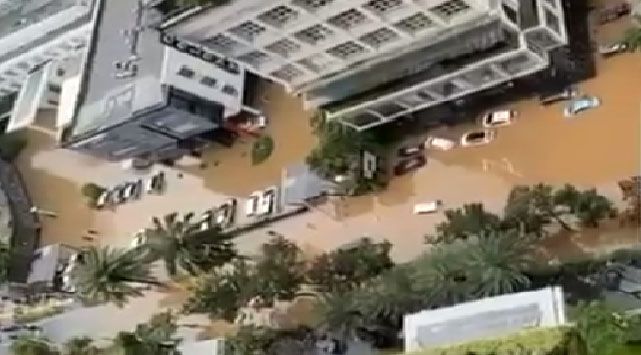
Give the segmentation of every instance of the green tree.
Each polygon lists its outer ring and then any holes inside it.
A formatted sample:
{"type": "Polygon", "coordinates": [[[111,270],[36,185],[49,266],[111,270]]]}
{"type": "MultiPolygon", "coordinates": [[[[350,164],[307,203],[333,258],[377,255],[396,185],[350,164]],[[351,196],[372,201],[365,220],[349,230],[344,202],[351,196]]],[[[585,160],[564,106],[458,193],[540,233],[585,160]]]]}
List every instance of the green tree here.
{"type": "Polygon", "coordinates": [[[328,294],[323,297],[322,301],[318,306],[318,311],[322,316],[322,322],[321,327],[330,331],[345,339],[355,339],[359,330],[364,328],[366,322],[365,317],[359,308],[358,301],[359,297],[357,291],[353,291],[344,293],[328,294]]]}
{"type": "Polygon", "coordinates": [[[588,227],[597,228],[602,220],[610,216],[614,215],[615,211],[612,202],[604,196],[598,194],[597,189],[590,189],[581,192],[577,202],[576,215],[584,226],[588,227]]]}
{"type": "Polygon", "coordinates": [[[157,217],[152,218],[153,228],[143,230],[145,243],[143,247],[149,249],[152,260],[162,260],[169,274],[173,276],[177,275],[179,268],[193,275],[199,270],[206,271],[226,263],[238,256],[235,246],[231,241],[235,236],[223,234],[216,228],[205,231],[198,231],[198,226],[190,221],[194,214],[186,214],[181,220],[175,212],[163,217],[162,221],[157,217]]]}
{"type": "Polygon", "coordinates": [[[601,302],[593,301],[588,303],[584,302],[579,302],[572,317],[588,348],[588,354],[593,355],[606,355],[613,354],[628,340],[631,331],[639,326],[639,321],[637,316],[627,316],[613,311],[606,306],[601,302]]]}
{"type": "Polygon", "coordinates": [[[268,300],[274,299],[276,297],[281,297],[285,299],[291,299],[298,290],[299,285],[303,281],[304,271],[304,264],[302,260],[302,252],[296,244],[280,236],[277,236],[261,246],[261,254],[258,258],[256,265],[256,270],[257,276],[256,280],[259,294],[268,300]]]}
{"type": "Polygon", "coordinates": [[[463,244],[447,244],[432,248],[429,253],[426,253],[412,263],[415,269],[413,277],[417,291],[423,294],[430,303],[434,305],[450,305],[468,300],[473,293],[475,289],[471,283],[470,271],[465,261],[467,257],[467,253],[463,244]]]}
{"type": "Polygon", "coordinates": [[[76,294],[83,299],[92,302],[111,302],[121,307],[128,301],[129,297],[135,297],[142,296],[142,292],[136,284],[161,285],[151,274],[151,270],[144,250],[138,248],[127,250],[105,247],[100,249],[92,247],[82,252],[82,260],[72,272],[72,280],[76,288],[76,294]]]}
{"type": "Polygon", "coordinates": [[[638,51],[641,47],[641,27],[636,26],[634,27],[629,29],[625,32],[623,41],[627,44],[629,50],[634,51],[638,51]]]}
{"type": "Polygon", "coordinates": [[[120,332],[115,339],[115,344],[117,348],[121,349],[124,355],[178,355],[182,354],[176,349],[181,340],[174,336],[178,328],[175,315],[170,312],[164,312],[153,315],[149,322],[137,325],[133,332],[120,332]]]}
{"type": "Polygon", "coordinates": [[[46,339],[41,337],[29,336],[22,336],[17,339],[11,344],[10,349],[13,355],[60,355],[60,353],[53,344],[52,344],[46,339]]]}
{"type": "Polygon", "coordinates": [[[433,244],[446,243],[450,243],[456,240],[464,240],[471,236],[476,235],[484,231],[493,230],[499,228],[501,220],[498,216],[484,210],[483,204],[477,203],[473,204],[466,204],[461,208],[446,210],[444,213],[447,220],[436,225],[436,236],[425,236],[426,243],[433,244]]]}
{"type": "Polygon", "coordinates": [[[98,355],[102,353],[101,349],[100,349],[93,345],[93,340],[88,337],[77,337],[71,339],[64,344],[64,355],[98,355]]]}
{"type": "Polygon", "coordinates": [[[379,243],[375,243],[369,238],[362,238],[348,247],[340,248],[329,253],[322,254],[315,258],[306,274],[309,281],[323,286],[329,291],[347,291],[359,286],[364,282],[372,278],[393,267],[394,264],[389,255],[392,245],[387,241],[379,243]]]}
{"type": "Polygon", "coordinates": [[[531,244],[527,239],[519,238],[518,232],[513,230],[508,232],[496,232],[482,236],[475,241],[470,242],[466,249],[468,254],[465,260],[468,268],[471,272],[471,280],[477,284],[477,295],[483,297],[492,296],[515,292],[530,286],[530,279],[523,273],[531,268],[533,262],[532,257],[533,249],[531,244]]]}
{"type": "Polygon", "coordinates": [[[184,304],[183,309],[184,313],[207,313],[213,318],[221,318],[231,322],[235,319],[238,309],[246,305],[251,298],[257,295],[257,287],[256,272],[253,267],[247,264],[244,261],[240,260],[233,263],[230,267],[223,270],[218,270],[205,274],[200,275],[196,281],[195,285],[191,290],[191,295],[184,304]]]}

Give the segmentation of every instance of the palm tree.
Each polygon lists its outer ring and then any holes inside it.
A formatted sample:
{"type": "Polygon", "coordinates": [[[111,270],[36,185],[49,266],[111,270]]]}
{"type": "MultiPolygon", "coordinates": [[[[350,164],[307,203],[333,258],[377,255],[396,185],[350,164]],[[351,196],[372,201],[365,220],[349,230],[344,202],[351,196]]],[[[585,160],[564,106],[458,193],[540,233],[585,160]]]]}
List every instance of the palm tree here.
{"type": "Polygon", "coordinates": [[[78,338],[73,338],[66,342],[64,346],[65,355],[97,355],[101,353],[100,349],[93,345],[93,340],[88,337],[76,337],[78,338]]]}
{"type": "Polygon", "coordinates": [[[465,261],[467,257],[463,242],[459,244],[448,244],[436,247],[413,262],[415,286],[417,291],[423,293],[428,301],[434,305],[448,305],[461,302],[467,300],[473,292],[470,283],[470,272],[465,261]]]}
{"type": "Polygon", "coordinates": [[[318,311],[322,316],[323,321],[321,326],[345,339],[352,339],[356,338],[358,330],[363,328],[365,323],[365,318],[358,306],[355,291],[339,294],[327,294],[319,305],[318,311]]]}
{"type": "Polygon", "coordinates": [[[138,248],[127,250],[106,247],[99,249],[92,246],[83,252],[82,262],[74,269],[71,276],[79,296],[88,301],[103,303],[110,302],[120,306],[127,302],[128,298],[142,296],[142,291],[134,284],[163,285],[151,275],[151,270],[145,251],[138,248]]]}
{"type": "Polygon", "coordinates": [[[24,336],[17,339],[12,343],[10,348],[13,355],[60,355],[60,353],[47,339],[40,337],[28,336],[24,336]]]}
{"type": "Polygon", "coordinates": [[[437,233],[436,237],[426,236],[426,243],[432,244],[445,243],[450,243],[456,240],[464,240],[473,235],[485,230],[490,230],[498,228],[500,221],[499,217],[484,210],[483,204],[478,203],[464,205],[462,209],[445,210],[446,221],[438,224],[436,228],[437,233]]]}
{"type": "Polygon", "coordinates": [[[477,286],[477,294],[482,297],[511,293],[530,285],[530,280],[522,272],[528,270],[532,263],[531,255],[533,250],[529,240],[520,238],[517,231],[495,232],[482,236],[468,245],[466,249],[468,255],[465,259],[473,281],[477,286]]]}
{"type": "Polygon", "coordinates": [[[238,256],[234,244],[230,241],[234,236],[221,234],[219,229],[215,228],[205,231],[198,231],[197,225],[191,222],[193,214],[184,215],[182,220],[178,218],[178,214],[174,213],[163,217],[162,221],[156,217],[152,218],[153,228],[144,230],[145,242],[144,246],[150,250],[150,255],[153,260],[162,260],[169,274],[173,276],[178,273],[179,268],[193,275],[200,270],[207,271],[217,266],[223,265],[238,256]]]}

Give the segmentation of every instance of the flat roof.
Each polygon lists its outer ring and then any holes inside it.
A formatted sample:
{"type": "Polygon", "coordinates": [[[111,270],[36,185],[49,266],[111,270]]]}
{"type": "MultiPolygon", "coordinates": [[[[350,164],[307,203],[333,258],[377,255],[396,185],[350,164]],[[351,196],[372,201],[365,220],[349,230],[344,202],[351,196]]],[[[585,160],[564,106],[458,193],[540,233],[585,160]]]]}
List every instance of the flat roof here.
{"type": "Polygon", "coordinates": [[[19,5],[0,15],[0,53],[0,62],[6,61],[10,58],[28,51],[33,48],[49,41],[75,28],[90,22],[92,17],[93,7],[98,0],[22,0],[19,5]]]}
{"type": "Polygon", "coordinates": [[[96,22],[96,28],[90,46],[86,72],[83,79],[82,96],[71,134],[78,135],[94,130],[118,124],[127,120],[137,111],[164,102],[165,97],[160,84],[160,78],[163,60],[163,46],[159,40],[159,34],[151,25],[157,22],[161,14],[152,8],[145,8],[140,1],[130,0],[102,0],[96,22]],[[126,61],[136,55],[137,73],[132,77],[118,78],[114,75],[118,72],[114,63],[126,61]],[[135,28],[139,29],[137,36],[127,34],[124,32],[136,33],[135,28]]]}

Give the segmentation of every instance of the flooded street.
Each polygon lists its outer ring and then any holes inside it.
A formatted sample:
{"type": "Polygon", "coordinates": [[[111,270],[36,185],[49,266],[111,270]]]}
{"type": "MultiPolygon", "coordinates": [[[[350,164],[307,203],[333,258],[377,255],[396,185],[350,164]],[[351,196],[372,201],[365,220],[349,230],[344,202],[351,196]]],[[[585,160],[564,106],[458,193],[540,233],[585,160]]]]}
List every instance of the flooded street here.
{"type": "MultiPolygon", "coordinates": [[[[454,208],[469,202],[482,201],[490,211],[500,212],[508,192],[514,184],[544,182],[554,184],[569,182],[585,187],[597,187],[603,193],[617,200],[621,197],[615,182],[641,171],[639,147],[641,140],[640,104],[641,96],[641,53],[618,55],[599,62],[598,77],[580,84],[582,92],[600,96],[602,107],[584,112],[572,119],[563,118],[563,104],[542,107],[534,100],[519,101],[506,106],[518,110],[519,116],[515,124],[499,128],[496,140],[487,146],[475,148],[460,148],[445,152],[429,152],[427,165],[417,171],[393,180],[388,189],[380,194],[330,202],[310,212],[243,235],[237,242],[243,250],[253,250],[267,239],[266,230],[279,231],[308,249],[316,250],[337,247],[365,234],[376,239],[388,238],[394,245],[393,256],[398,260],[408,260],[424,250],[423,236],[433,231],[434,224],[442,220],[442,214],[416,216],[411,213],[414,203],[437,199],[443,200],[446,208],[454,208]]],[[[302,162],[316,141],[309,127],[310,112],[303,112],[299,98],[289,96],[278,86],[268,86],[260,98],[260,105],[269,119],[268,133],[273,137],[276,146],[272,155],[265,163],[252,167],[250,160],[251,138],[244,138],[232,148],[214,147],[205,153],[206,168],[190,167],[161,168],[169,173],[167,192],[161,196],[147,196],[106,211],[90,211],[80,193],[82,183],[93,182],[107,186],[150,175],[125,170],[118,164],[111,164],[56,147],[53,132],[30,128],[28,148],[17,162],[36,206],[58,213],[58,218],[43,218],[42,244],[63,243],[79,246],[88,244],[81,237],[88,228],[101,232],[95,243],[125,246],[129,244],[132,233],[148,225],[150,217],[172,212],[199,212],[217,205],[229,196],[246,197],[252,191],[279,183],[283,168],[302,162]]],[[[562,239],[548,241],[550,249],[597,248],[605,238],[585,235],[580,240],[562,239]]],[[[604,28],[599,35],[604,40],[617,39],[621,32],[620,23],[604,28]]],[[[624,230],[611,239],[637,241],[636,231],[624,230]]],[[[449,130],[448,134],[457,137],[474,126],[461,125],[449,130]]],[[[49,113],[42,112],[41,119],[45,122],[49,113]]]]}

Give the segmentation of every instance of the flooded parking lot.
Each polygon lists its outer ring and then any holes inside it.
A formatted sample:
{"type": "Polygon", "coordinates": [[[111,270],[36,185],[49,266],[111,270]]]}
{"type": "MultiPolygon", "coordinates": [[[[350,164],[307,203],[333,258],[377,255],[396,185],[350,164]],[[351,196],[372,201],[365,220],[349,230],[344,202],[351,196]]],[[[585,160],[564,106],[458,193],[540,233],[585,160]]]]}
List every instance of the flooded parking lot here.
{"type": "MultiPolygon", "coordinates": [[[[412,214],[413,204],[436,199],[442,199],[446,208],[457,207],[467,202],[481,201],[491,210],[500,211],[509,189],[515,184],[545,182],[555,184],[568,182],[587,187],[597,187],[605,194],[618,199],[617,180],[641,171],[639,147],[641,140],[640,106],[641,96],[641,54],[635,53],[599,60],[597,77],[579,85],[583,92],[599,96],[602,101],[601,107],[581,113],[574,119],[563,118],[563,103],[543,107],[534,100],[523,100],[504,106],[518,110],[519,116],[515,124],[497,129],[497,137],[490,145],[474,148],[459,148],[445,152],[429,152],[427,166],[392,181],[387,190],[376,195],[332,201],[310,212],[243,235],[238,241],[241,248],[251,250],[267,239],[266,230],[277,231],[311,249],[332,248],[364,235],[389,239],[395,246],[392,254],[399,260],[409,259],[423,250],[423,235],[431,232],[434,224],[443,218],[441,214],[418,216],[412,214]]],[[[118,164],[111,164],[56,147],[53,133],[42,129],[30,129],[29,146],[18,162],[35,204],[41,208],[58,213],[56,218],[43,218],[43,244],[60,242],[78,246],[87,245],[82,235],[88,228],[99,231],[95,244],[128,245],[133,232],[148,225],[150,217],[177,211],[198,213],[221,203],[230,196],[244,198],[253,191],[280,183],[283,168],[302,162],[316,141],[309,127],[310,112],[303,112],[299,98],[290,96],[277,86],[266,86],[259,102],[269,119],[267,131],[274,139],[275,147],[272,156],[262,164],[252,166],[250,159],[251,138],[244,138],[231,148],[216,147],[208,150],[203,157],[206,167],[191,166],[166,168],[168,181],[166,194],[159,196],[144,196],[141,200],[123,204],[112,210],[98,211],[89,209],[79,192],[82,184],[90,181],[107,186],[152,175],[125,170],[118,164]]],[[[604,26],[599,36],[605,41],[619,38],[622,24],[604,26]]],[[[475,126],[463,124],[448,129],[447,136],[456,137],[475,126]]],[[[636,231],[626,231],[626,238],[634,240],[636,231]]],[[[579,243],[586,248],[595,247],[598,243],[579,243]]]]}

